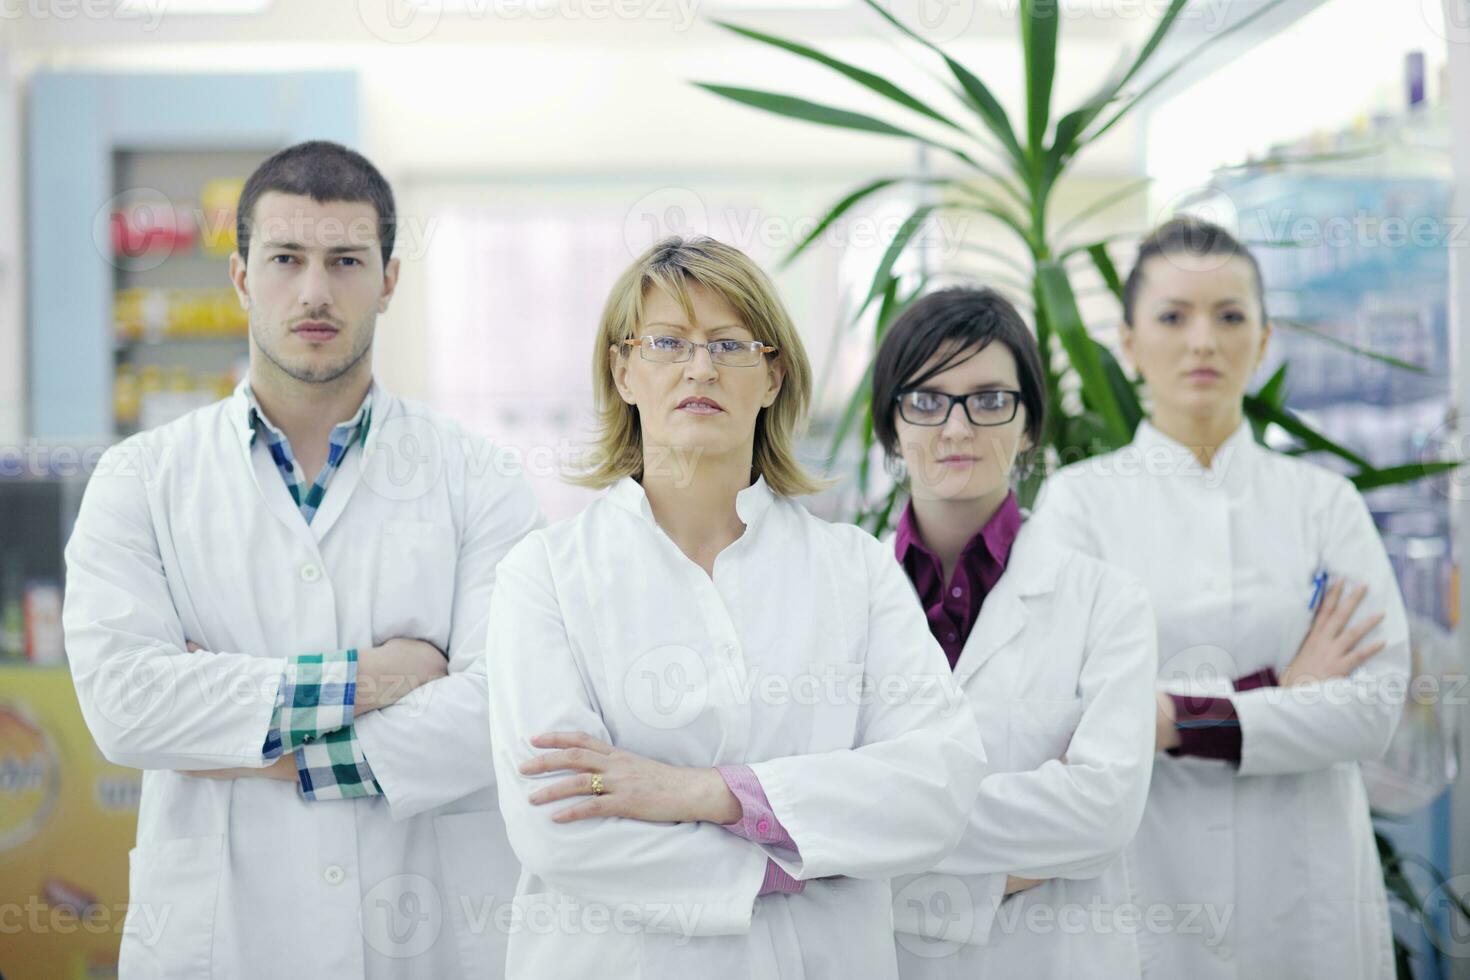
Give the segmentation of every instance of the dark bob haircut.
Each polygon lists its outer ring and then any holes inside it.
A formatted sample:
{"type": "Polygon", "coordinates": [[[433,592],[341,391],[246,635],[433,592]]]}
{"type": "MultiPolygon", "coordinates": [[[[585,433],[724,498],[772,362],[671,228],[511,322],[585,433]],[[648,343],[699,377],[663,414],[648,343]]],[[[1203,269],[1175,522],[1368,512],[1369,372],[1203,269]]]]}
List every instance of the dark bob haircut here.
{"type": "Polygon", "coordinates": [[[875,436],[890,459],[900,455],[895,419],[899,394],[915,389],[994,342],[1005,344],[1015,359],[1027,434],[1034,450],[1042,445],[1047,399],[1041,355],[1035,338],[1012,303],[990,288],[950,288],[929,294],[911,304],[886,330],[873,365],[872,416],[875,436]],[[943,351],[947,356],[926,371],[923,367],[943,351]]]}

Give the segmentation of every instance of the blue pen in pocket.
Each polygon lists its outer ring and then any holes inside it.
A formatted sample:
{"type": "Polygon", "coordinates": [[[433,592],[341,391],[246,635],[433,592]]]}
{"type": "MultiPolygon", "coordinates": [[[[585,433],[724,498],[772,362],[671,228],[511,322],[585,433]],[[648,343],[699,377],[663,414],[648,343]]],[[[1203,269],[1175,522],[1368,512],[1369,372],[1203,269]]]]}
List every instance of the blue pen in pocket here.
{"type": "Polygon", "coordinates": [[[1313,588],[1308,607],[1309,611],[1314,611],[1324,595],[1329,573],[1323,567],[1313,575],[1312,582],[1313,588]]]}

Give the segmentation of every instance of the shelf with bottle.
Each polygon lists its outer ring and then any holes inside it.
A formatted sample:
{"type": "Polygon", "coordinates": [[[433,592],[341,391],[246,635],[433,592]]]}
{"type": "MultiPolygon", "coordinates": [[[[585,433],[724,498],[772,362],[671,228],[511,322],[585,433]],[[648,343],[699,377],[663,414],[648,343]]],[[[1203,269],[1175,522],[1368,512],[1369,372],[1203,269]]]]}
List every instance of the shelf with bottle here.
{"type": "Polygon", "coordinates": [[[239,368],[221,371],[200,371],[181,364],[169,365],[124,363],[117,366],[114,381],[114,414],[118,435],[123,436],[164,423],[188,411],[229,397],[239,380],[239,368]]]}
{"type": "Polygon", "coordinates": [[[115,152],[113,186],[119,189],[110,212],[111,258],[114,271],[111,328],[113,375],[112,408],[114,433],[121,438],[162,424],[229,395],[248,361],[248,316],[226,276],[226,258],[236,249],[236,213],[244,179],[225,175],[245,173],[257,166],[263,153],[231,150],[142,149],[115,152]]]}
{"type": "Polygon", "coordinates": [[[121,270],[150,269],[172,258],[195,252],[215,259],[227,257],[236,247],[236,206],[243,187],[243,178],[205,178],[200,185],[197,202],[178,200],[155,187],[134,184],[115,199],[115,206],[109,214],[109,241],[113,264],[121,270]]]}
{"type": "Polygon", "coordinates": [[[20,553],[10,550],[0,560],[0,664],[27,663],[37,666],[55,666],[65,662],[61,623],[62,589],[58,581],[50,577],[26,577],[20,553]]]}
{"type": "Polygon", "coordinates": [[[120,347],[141,343],[220,341],[243,344],[248,332],[248,317],[231,288],[153,288],[133,287],[118,290],[114,299],[114,341],[120,347]]]}
{"type": "Polygon", "coordinates": [[[1413,283],[1444,276],[1448,266],[1447,248],[1466,233],[1449,216],[1450,188],[1447,182],[1414,179],[1281,176],[1269,190],[1247,184],[1225,185],[1211,203],[1234,212],[1241,237],[1254,245],[1266,280],[1273,289],[1330,288],[1342,285],[1359,288],[1380,288],[1400,282],[1413,283]]]}

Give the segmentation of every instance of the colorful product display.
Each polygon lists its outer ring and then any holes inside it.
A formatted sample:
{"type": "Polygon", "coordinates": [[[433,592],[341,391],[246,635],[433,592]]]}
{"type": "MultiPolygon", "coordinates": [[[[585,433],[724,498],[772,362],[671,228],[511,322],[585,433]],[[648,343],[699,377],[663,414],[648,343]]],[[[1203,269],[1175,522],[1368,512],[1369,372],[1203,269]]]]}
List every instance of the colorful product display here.
{"type": "Polygon", "coordinates": [[[156,192],[139,194],[124,202],[112,215],[113,249],[119,259],[145,259],[156,255],[156,261],[139,263],[119,260],[113,306],[113,333],[116,358],[113,403],[116,434],[120,436],[168,422],[187,412],[229,395],[243,369],[249,317],[229,285],[198,287],[202,268],[223,270],[224,260],[236,247],[236,211],[244,180],[230,177],[204,177],[199,181],[198,205],[182,206],[156,192]]]}
{"type": "Polygon", "coordinates": [[[248,318],[233,290],[227,287],[196,289],[159,289],[131,288],[119,290],[114,298],[114,333],[118,342],[156,342],[166,339],[191,338],[244,338],[248,329],[248,318]]]}
{"type": "Polygon", "coordinates": [[[217,257],[226,257],[236,248],[236,207],[245,182],[237,178],[221,178],[206,182],[201,192],[201,210],[200,245],[205,254],[217,257]]]}
{"type": "Polygon", "coordinates": [[[119,425],[129,429],[143,425],[145,420],[159,417],[159,406],[166,402],[170,405],[186,401],[191,407],[198,407],[230,396],[238,380],[237,371],[200,372],[178,364],[168,368],[152,364],[137,368],[124,363],[117,368],[114,383],[114,415],[119,425]],[[179,395],[189,396],[180,400],[179,395]]]}
{"type": "Polygon", "coordinates": [[[95,747],[79,709],[69,673],[63,669],[0,666],[0,894],[7,896],[0,925],[0,971],[7,980],[89,980],[116,976],[118,946],[127,906],[127,856],[135,835],[142,773],[108,763],[95,747]]]}

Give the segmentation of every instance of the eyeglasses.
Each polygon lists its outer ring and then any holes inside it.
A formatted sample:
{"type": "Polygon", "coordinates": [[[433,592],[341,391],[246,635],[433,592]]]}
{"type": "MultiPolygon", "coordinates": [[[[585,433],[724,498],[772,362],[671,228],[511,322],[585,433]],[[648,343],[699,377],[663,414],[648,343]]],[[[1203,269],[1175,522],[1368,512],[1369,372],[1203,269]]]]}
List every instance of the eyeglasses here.
{"type": "Polygon", "coordinates": [[[962,403],[967,420],[974,426],[993,426],[1006,424],[1016,417],[1021,392],[1017,390],[993,389],[962,395],[957,395],[936,391],[917,389],[900,393],[897,397],[901,417],[910,424],[925,426],[940,426],[947,422],[956,403],[962,403]]]}
{"type": "Polygon", "coordinates": [[[691,360],[697,347],[706,347],[713,363],[729,366],[750,367],[760,364],[763,356],[777,353],[777,348],[766,345],[760,341],[746,341],[729,339],[717,340],[702,344],[672,336],[645,336],[641,338],[630,338],[623,341],[624,346],[640,348],[641,357],[645,360],[660,363],[677,363],[691,360]]]}

